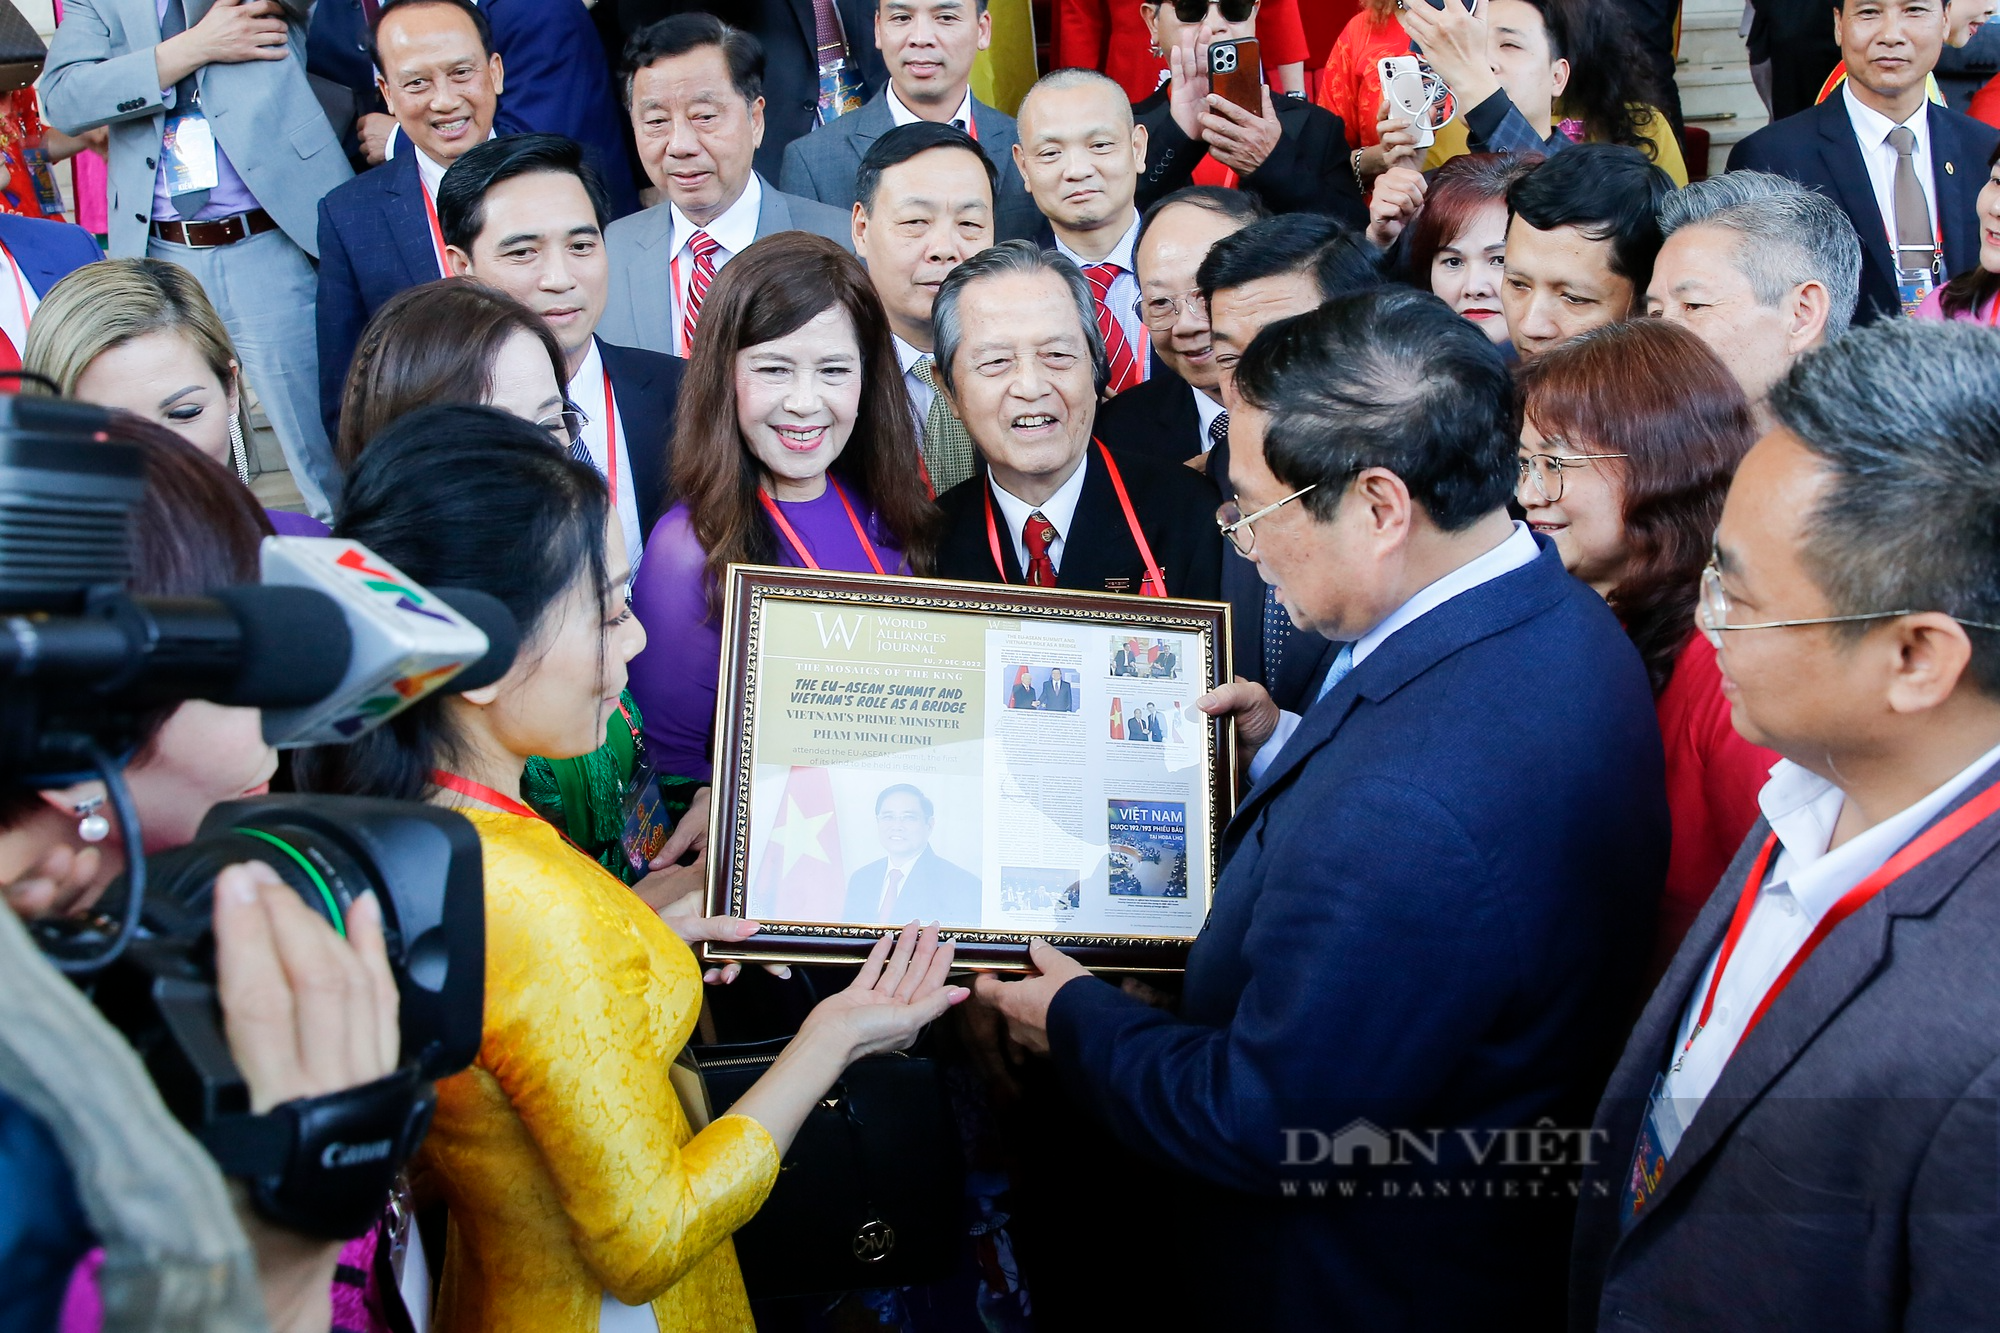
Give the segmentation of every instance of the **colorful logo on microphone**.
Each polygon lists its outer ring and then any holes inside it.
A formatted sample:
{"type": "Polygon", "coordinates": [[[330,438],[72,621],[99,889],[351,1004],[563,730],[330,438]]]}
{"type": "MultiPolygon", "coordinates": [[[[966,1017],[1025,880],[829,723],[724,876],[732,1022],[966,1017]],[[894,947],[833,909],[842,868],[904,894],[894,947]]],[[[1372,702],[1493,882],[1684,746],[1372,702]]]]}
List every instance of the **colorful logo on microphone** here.
{"type": "Polygon", "coordinates": [[[392,604],[396,609],[448,624],[452,623],[451,617],[423,608],[424,596],[418,589],[396,581],[395,575],[389,571],[372,567],[361,549],[350,547],[336,557],[336,564],[342,568],[361,575],[364,586],[387,599],[393,599],[392,604]]]}

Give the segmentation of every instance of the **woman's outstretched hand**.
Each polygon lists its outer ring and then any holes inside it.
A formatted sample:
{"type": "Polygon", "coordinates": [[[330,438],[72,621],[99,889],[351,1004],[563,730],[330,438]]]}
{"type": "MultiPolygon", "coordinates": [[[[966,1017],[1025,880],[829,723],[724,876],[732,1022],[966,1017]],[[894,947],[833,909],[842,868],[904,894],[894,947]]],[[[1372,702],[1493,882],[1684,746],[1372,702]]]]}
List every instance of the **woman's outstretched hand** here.
{"type": "Polygon", "coordinates": [[[847,988],[824,1000],[810,1013],[800,1034],[844,1039],[848,1049],[848,1061],[909,1046],[924,1027],[971,994],[966,987],[946,984],[955,946],[940,941],[937,923],[921,928],[913,921],[896,936],[885,935],[876,943],[854,981],[847,988]]]}

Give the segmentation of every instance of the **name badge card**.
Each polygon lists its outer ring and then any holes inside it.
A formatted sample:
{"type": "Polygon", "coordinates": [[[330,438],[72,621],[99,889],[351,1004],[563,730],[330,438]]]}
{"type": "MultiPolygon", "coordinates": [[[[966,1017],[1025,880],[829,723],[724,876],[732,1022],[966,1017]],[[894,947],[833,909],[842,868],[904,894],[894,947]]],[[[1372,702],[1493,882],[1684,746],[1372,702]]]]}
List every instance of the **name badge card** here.
{"type": "Polygon", "coordinates": [[[161,159],[168,195],[175,195],[215,188],[220,180],[216,146],[211,125],[198,107],[175,113],[167,119],[163,137],[161,159]]]}

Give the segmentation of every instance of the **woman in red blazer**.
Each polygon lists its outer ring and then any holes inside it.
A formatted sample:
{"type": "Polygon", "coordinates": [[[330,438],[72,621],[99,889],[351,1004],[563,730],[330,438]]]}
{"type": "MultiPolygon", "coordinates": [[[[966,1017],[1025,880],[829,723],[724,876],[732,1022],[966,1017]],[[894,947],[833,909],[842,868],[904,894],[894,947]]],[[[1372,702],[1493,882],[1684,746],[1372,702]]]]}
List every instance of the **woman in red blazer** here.
{"type": "Polygon", "coordinates": [[[1698,338],[1675,325],[1642,319],[1597,330],[1528,363],[1519,375],[1524,404],[1518,498],[1534,531],[1552,538],[1568,570],[1604,595],[1640,652],[1652,684],[1664,747],[1672,842],[1648,986],[1656,981],[1758,815],[1757,795],[1778,755],[1746,742],[1733,728],[1715,652],[1693,621],[1699,585],[1734,468],[1755,438],[1750,407],[1734,378],[1698,338]]]}

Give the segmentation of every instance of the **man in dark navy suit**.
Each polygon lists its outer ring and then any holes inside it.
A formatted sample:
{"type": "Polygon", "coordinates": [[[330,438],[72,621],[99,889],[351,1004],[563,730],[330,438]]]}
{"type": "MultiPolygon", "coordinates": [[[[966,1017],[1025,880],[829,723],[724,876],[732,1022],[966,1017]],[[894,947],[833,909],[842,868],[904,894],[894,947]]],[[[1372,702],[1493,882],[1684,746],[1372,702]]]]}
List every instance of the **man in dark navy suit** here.
{"type": "Polygon", "coordinates": [[[1817,105],[1749,135],[1730,152],[1729,168],[1773,172],[1829,194],[1848,214],[1862,243],[1861,288],[1853,323],[1860,326],[1913,306],[1937,284],[1978,264],[1980,249],[1977,201],[2000,131],[1927,100],[1927,79],[1943,48],[1947,19],[1942,0],[1842,0],[1832,18],[1848,73],[1839,90],[1817,105]]]}
{"type": "MultiPolygon", "coordinates": [[[[1250,520],[1250,551],[1297,621],[1348,645],[1316,701],[1286,726],[1261,688],[1237,683],[1200,700],[1205,711],[1233,714],[1256,781],[1223,834],[1211,914],[1190,953],[1178,1012],[1147,1006],[1039,941],[1030,950],[1038,977],[976,986],[1026,1047],[1048,1052],[1069,1092],[1173,1181],[1174,1215],[1151,1220],[1158,1270],[1173,1272],[1186,1326],[1275,1330],[1458,1328],[1505,1316],[1509,1328],[1559,1326],[1572,1210],[1565,1179],[1493,1147],[1503,1131],[1583,1125],[1623,1031],[1668,851],[1662,752],[1645,671],[1615,618],[1506,507],[1517,473],[1518,413],[1501,353],[1432,295],[1383,288],[1346,297],[1265,330],[1237,368],[1231,472],[1250,520]],[[1522,700],[1561,680],[1560,705],[1522,700]]],[[[1130,1287],[1142,1274],[1104,1272],[1103,1286],[1130,1287]]]]}
{"type": "Polygon", "coordinates": [[[606,204],[603,188],[576,142],[554,135],[513,135],[468,150],[446,175],[437,202],[452,271],[503,291],[540,315],[563,350],[569,379],[565,394],[571,416],[570,451],[604,475],[628,550],[636,563],[642,543],[670,503],[670,452],[675,409],[685,361],[668,355],[610,344],[595,336],[611,280],[604,238],[606,204]]]}
{"type": "Polygon", "coordinates": [[[366,321],[391,297],[406,288],[448,275],[441,238],[434,226],[434,201],[444,173],[460,154],[490,138],[505,72],[483,13],[468,0],[394,0],[380,12],[375,39],[381,65],[378,86],[406,138],[397,157],[331,190],[320,202],[317,316],[321,411],[330,437],[336,437],[343,385],[366,321]]]}
{"type": "Polygon", "coordinates": [[[928,845],[935,828],[935,808],[930,798],[914,784],[898,783],[879,792],[875,807],[877,836],[887,855],[860,868],[850,877],[842,920],[851,923],[899,925],[915,920],[967,927],[979,925],[981,910],[979,877],[941,857],[928,845]]]}
{"type": "Polygon", "coordinates": [[[946,523],[938,557],[939,576],[964,580],[1211,599],[1219,593],[1220,543],[1213,519],[1218,498],[1211,484],[1190,469],[1104,446],[1093,440],[1096,409],[1110,369],[1094,317],[1090,285],[1068,258],[1017,239],[989,248],[958,265],[942,282],[932,312],[941,384],[981,458],[972,476],[939,496],[946,523]]]}

